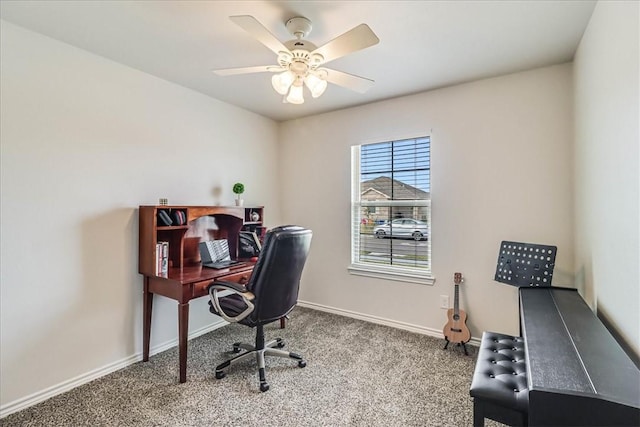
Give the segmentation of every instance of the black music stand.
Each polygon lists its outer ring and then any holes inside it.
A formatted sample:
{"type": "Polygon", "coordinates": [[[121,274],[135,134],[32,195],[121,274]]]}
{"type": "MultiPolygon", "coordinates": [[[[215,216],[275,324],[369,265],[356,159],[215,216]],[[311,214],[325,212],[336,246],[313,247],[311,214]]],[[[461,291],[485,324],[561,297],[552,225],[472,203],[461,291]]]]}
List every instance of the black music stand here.
{"type": "Polygon", "coordinates": [[[502,241],[499,252],[494,280],[514,286],[520,287],[543,286],[551,286],[557,248],[556,246],[552,246],[506,241],[502,241]]]}

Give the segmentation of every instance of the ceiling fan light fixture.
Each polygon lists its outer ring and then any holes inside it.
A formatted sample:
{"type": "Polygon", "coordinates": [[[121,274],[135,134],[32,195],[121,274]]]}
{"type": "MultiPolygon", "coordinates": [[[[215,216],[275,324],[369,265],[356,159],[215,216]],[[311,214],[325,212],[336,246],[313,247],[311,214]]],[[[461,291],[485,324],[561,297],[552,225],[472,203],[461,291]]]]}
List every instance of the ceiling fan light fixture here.
{"type": "Polygon", "coordinates": [[[282,95],[286,95],[289,90],[295,79],[294,73],[289,70],[282,73],[273,75],[272,78],[272,86],[276,92],[282,95]]]}
{"type": "Polygon", "coordinates": [[[286,102],[293,104],[302,104],[304,103],[302,82],[296,81],[290,88],[289,94],[286,98],[286,102]]]}
{"type": "Polygon", "coordinates": [[[309,73],[305,78],[304,82],[311,93],[313,98],[317,98],[323,94],[327,87],[327,81],[315,75],[316,74],[309,73]]]}

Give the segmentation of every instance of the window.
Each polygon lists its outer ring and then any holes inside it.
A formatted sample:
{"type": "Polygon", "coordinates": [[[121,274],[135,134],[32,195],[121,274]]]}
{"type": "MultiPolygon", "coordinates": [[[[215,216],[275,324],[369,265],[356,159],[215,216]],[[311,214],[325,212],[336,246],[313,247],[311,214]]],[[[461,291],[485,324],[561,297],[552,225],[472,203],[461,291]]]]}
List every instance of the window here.
{"type": "Polygon", "coordinates": [[[431,284],[431,226],[430,203],[430,137],[417,138],[361,145],[352,147],[352,224],[351,229],[352,249],[350,273],[431,284]]]}

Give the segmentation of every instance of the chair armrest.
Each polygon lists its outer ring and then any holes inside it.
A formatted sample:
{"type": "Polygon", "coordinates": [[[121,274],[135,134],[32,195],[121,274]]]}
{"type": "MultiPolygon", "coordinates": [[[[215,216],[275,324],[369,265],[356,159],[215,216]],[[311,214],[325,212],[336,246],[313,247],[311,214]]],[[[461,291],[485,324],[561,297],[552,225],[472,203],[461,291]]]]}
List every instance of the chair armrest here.
{"type": "Polygon", "coordinates": [[[246,288],[243,284],[235,283],[237,282],[223,281],[214,281],[209,285],[208,289],[213,286],[215,286],[220,290],[230,290],[235,291],[240,293],[243,292],[247,292],[246,288]]]}
{"type": "Polygon", "coordinates": [[[255,308],[251,301],[255,300],[255,295],[247,290],[244,286],[233,282],[217,281],[219,282],[213,282],[208,288],[211,302],[218,314],[225,320],[232,323],[236,323],[247,317],[255,308]],[[219,300],[218,292],[222,292],[224,291],[229,292],[232,294],[240,295],[247,306],[247,309],[235,317],[230,316],[222,310],[219,300]]]}

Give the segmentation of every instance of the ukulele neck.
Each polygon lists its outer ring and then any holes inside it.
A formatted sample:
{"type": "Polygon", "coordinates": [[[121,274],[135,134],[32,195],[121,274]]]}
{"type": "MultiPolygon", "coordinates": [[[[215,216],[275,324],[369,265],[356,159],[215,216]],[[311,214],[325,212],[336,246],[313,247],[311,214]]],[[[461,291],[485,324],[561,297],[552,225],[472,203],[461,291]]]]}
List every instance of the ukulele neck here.
{"type": "Polygon", "coordinates": [[[454,313],[455,315],[459,315],[459,284],[456,283],[455,285],[454,298],[454,313]]]}

